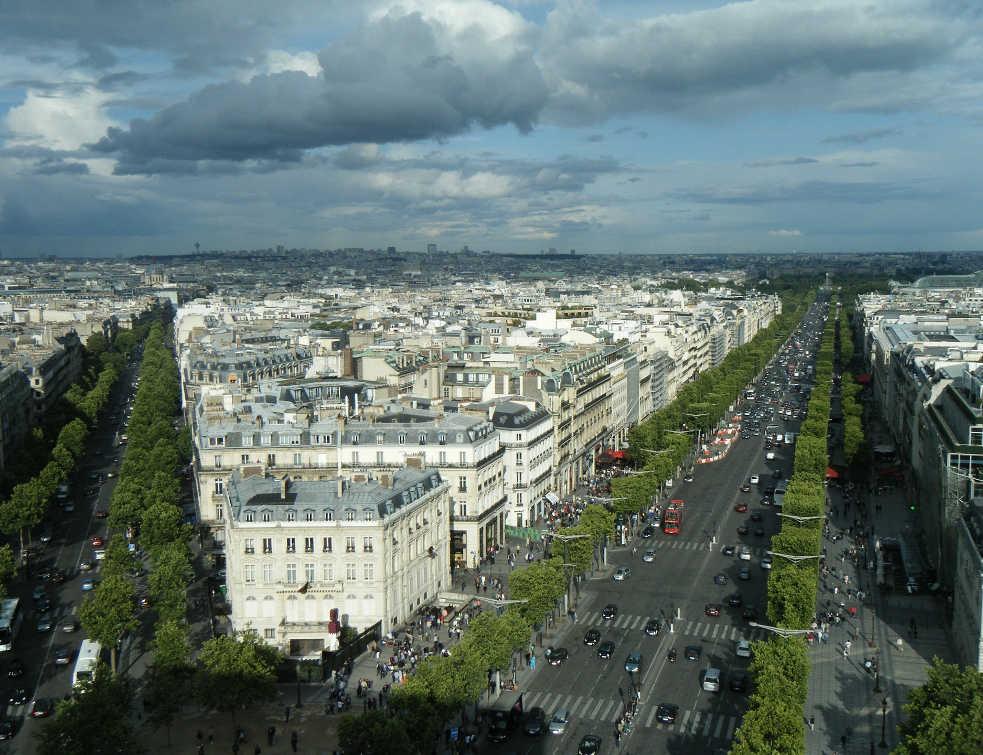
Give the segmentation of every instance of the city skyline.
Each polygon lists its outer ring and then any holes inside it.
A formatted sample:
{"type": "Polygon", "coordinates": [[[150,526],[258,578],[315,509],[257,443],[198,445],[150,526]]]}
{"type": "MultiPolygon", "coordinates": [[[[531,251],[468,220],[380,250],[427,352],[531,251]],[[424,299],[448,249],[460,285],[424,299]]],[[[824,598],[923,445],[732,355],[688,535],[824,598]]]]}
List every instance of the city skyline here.
{"type": "Polygon", "coordinates": [[[43,12],[24,0],[12,0],[0,10],[0,249],[7,255],[96,255],[186,253],[194,248],[341,247],[473,249],[532,253],[552,247],[584,253],[807,252],[983,248],[983,231],[977,218],[982,18],[957,2],[756,2],[730,3],[673,0],[661,4],[468,0],[400,0],[396,2],[177,2],[157,10],[125,3],[47,3],[43,12]]]}

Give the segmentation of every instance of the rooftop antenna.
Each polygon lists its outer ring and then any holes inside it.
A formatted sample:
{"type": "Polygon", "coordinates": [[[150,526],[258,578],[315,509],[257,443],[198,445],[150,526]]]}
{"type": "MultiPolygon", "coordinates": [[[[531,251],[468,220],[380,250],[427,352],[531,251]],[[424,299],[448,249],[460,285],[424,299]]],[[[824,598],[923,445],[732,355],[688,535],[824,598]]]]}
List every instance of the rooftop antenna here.
{"type": "Polygon", "coordinates": [[[196,251],[196,255],[200,253],[200,244],[199,242],[195,242],[194,245],[196,251]]]}

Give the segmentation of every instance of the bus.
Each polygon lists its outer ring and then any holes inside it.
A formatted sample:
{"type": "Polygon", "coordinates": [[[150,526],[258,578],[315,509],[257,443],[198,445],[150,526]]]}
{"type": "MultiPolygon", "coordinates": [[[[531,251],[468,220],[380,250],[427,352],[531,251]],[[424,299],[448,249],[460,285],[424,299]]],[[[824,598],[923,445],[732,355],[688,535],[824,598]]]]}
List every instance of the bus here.
{"type": "Polygon", "coordinates": [[[684,505],[684,501],[677,499],[672,499],[663,512],[662,521],[662,526],[664,534],[673,535],[678,535],[681,531],[683,513],[684,505]]]}
{"type": "Polygon", "coordinates": [[[101,655],[101,644],[95,640],[84,639],[81,645],[72,675],[72,687],[77,689],[81,685],[93,680],[101,655]]]}
{"type": "Polygon", "coordinates": [[[19,598],[8,598],[0,601],[0,653],[13,650],[14,641],[20,628],[23,618],[19,598]]]}

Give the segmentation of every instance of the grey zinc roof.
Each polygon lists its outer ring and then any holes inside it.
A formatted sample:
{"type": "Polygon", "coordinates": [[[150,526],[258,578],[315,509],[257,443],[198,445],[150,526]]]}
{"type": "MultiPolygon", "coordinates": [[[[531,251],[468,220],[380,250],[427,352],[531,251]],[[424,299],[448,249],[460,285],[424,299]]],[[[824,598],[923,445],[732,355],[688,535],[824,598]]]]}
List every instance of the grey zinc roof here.
{"type": "Polygon", "coordinates": [[[335,521],[341,520],[341,514],[350,508],[360,512],[370,508],[375,515],[382,519],[441,486],[443,482],[438,472],[432,469],[418,470],[405,468],[395,473],[391,488],[381,485],[377,479],[362,483],[346,481],[342,497],[338,497],[337,480],[286,480],[286,495],[282,489],[284,481],[275,477],[263,476],[241,477],[237,470],[229,479],[228,494],[234,519],[239,522],[246,510],[262,510],[271,512],[271,522],[288,521],[288,511],[295,512],[295,521],[305,521],[299,513],[314,510],[313,520],[322,522],[328,519],[325,513],[330,512],[335,521]]]}

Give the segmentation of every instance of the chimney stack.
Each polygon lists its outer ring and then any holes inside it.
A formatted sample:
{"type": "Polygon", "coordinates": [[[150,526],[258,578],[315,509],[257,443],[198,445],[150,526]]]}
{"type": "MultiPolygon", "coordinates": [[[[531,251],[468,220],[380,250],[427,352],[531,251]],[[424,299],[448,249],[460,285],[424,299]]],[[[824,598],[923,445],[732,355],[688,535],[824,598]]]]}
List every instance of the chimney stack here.
{"type": "Polygon", "coordinates": [[[290,483],[290,477],[285,475],[280,481],[280,501],[287,501],[287,494],[290,483]]]}

